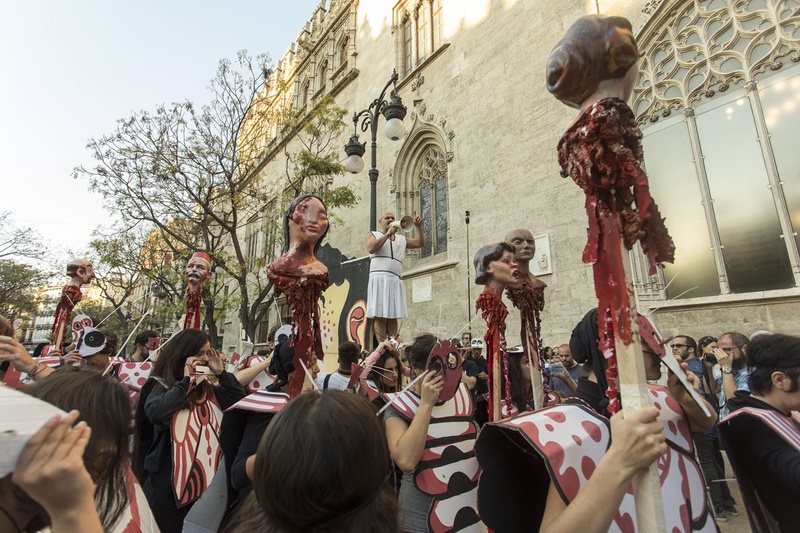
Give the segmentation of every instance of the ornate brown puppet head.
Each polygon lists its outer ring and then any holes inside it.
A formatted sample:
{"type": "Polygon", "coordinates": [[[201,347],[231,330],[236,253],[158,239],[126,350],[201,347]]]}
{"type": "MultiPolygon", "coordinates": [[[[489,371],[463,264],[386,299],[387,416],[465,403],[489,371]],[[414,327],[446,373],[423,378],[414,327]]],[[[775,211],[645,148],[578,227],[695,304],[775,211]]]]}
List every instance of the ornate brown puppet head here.
{"type": "Polygon", "coordinates": [[[626,19],[621,17],[597,15],[589,15],[580,18],[569,28],[563,38],[556,44],[549,57],[546,69],[547,89],[559,100],[571,107],[578,108],[600,88],[602,82],[609,80],[627,80],[620,97],[624,101],[629,99],[638,69],[634,68],[638,59],[638,51],[630,22],[626,19]]]}

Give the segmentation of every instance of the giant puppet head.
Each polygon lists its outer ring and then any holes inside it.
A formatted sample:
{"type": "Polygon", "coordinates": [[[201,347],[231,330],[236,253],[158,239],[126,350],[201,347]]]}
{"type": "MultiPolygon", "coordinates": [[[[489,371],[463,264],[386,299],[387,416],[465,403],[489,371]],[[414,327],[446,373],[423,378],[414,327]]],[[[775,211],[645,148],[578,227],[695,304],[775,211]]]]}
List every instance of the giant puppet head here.
{"type": "Polygon", "coordinates": [[[187,263],[186,270],[186,278],[192,290],[197,290],[201,284],[211,276],[211,258],[206,252],[195,252],[187,263]]]}
{"type": "Polygon", "coordinates": [[[66,273],[71,279],[69,284],[79,287],[83,285],[90,284],[92,280],[96,278],[92,263],[85,259],[73,259],[67,264],[66,273]]]}
{"type": "Polygon", "coordinates": [[[517,283],[520,276],[516,263],[514,259],[515,249],[512,245],[506,242],[501,242],[495,244],[484,246],[477,251],[474,260],[474,266],[476,274],[475,283],[481,285],[486,285],[492,283],[499,285],[503,287],[517,283]]]}

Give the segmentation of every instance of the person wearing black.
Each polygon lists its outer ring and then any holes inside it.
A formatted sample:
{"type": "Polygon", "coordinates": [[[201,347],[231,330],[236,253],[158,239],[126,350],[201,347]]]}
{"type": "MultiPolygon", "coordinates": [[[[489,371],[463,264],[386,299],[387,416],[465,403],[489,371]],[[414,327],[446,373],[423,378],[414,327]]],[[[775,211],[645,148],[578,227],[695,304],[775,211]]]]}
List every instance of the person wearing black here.
{"type": "MultiPolygon", "coordinates": [[[[235,407],[226,413],[220,433],[220,441],[224,452],[229,484],[229,513],[252,492],[253,471],[256,450],[263,435],[273,418],[289,401],[288,391],[295,371],[293,364],[294,350],[288,338],[277,344],[269,371],[277,376],[275,382],[267,388],[267,392],[278,393],[271,398],[276,403],[268,410],[259,411],[235,407]]],[[[320,370],[315,362],[309,369],[313,379],[320,370]]]]}
{"type": "Polygon", "coordinates": [[[140,482],[161,531],[178,531],[182,529],[185,516],[210,483],[221,457],[218,440],[220,419],[223,411],[246,396],[246,391],[233,375],[225,371],[220,353],[212,349],[207,335],[198,329],[187,329],[176,334],[162,350],[149,379],[142,389],[136,411],[136,424],[139,440],[137,450],[140,482]],[[217,376],[219,387],[214,387],[197,370],[202,364],[217,376]],[[173,436],[173,429],[185,427],[184,435],[173,436]],[[186,461],[179,465],[175,465],[175,457],[180,457],[186,461]]]}
{"type": "Polygon", "coordinates": [[[800,337],[777,334],[765,334],[753,338],[747,349],[747,364],[752,370],[748,382],[750,392],[738,390],[728,402],[731,413],[719,423],[718,428],[730,461],[737,477],[753,531],[796,531],[800,522],[800,508],[797,504],[800,494],[800,431],[797,411],[800,407],[800,337]]]}

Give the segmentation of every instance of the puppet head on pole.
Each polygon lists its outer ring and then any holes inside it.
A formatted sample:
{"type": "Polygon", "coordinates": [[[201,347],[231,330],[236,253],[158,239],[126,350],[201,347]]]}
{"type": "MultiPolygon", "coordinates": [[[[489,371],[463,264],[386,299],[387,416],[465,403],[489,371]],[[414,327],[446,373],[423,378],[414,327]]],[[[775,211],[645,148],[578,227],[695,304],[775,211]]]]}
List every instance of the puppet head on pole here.
{"type": "MultiPolygon", "coordinates": [[[[301,368],[300,361],[308,368],[312,367],[314,358],[323,359],[319,318],[319,299],[322,293],[329,285],[329,275],[327,267],[315,257],[329,227],[326,207],[319,197],[307,194],[296,197],[289,205],[284,218],[284,249],[282,255],[268,266],[268,277],[278,292],[285,295],[292,313],[292,345],[295,349],[293,363],[296,370],[301,368]]],[[[290,396],[294,397],[301,392],[305,375],[301,372],[296,372],[291,384],[290,396]]]]}
{"type": "Polygon", "coordinates": [[[500,242],[482,247],[474,255],[474,265],[476,274],[475,283],[479,285],[504,287],[519,282],[519,272],[514,258],[515,248],[507,242],[500,242]]]}
{"type": "Polygon", "coordinates": [[[186,278],[188,283],[186,313],[183,323],[183,329],[200,329],[201,325],[201,305],[202,295],[201,284],[211,276],[211,258],[206,252],[195,252],[187,263],[186,270],[186,278]]]}
{"type": "Polygon", "coordinates": [[[66,275],[70,277],[69,285],[80,287],[84,285],[90,284],[92,280],[96,278],[92,263],[85,259],[71,259],[67,265],[66,270],[66,275]]]}
{"type": "Polygon", "coordinates": [[[196,291],[204,281],[208,279],[211,275],[211,268],[212,262],[210,257],[207,253],[199,251],[193,254],[187,264],[185,273],[187,281],[191,290],[196,291]]]}
{"type": "Polygon", "coordinates": [[[614,92],[614,96],[626,101],[630,98],[638,70],[636,66],[638,58],[638,51],[630,22],[623,17],[596,15],[589,15],[580,18],[568,29],[564,37],[556,44],[549,57],[546,72],[548,90],[560,101],[573,108],[581,108],[585,102],[600,92],[614,92]]]}

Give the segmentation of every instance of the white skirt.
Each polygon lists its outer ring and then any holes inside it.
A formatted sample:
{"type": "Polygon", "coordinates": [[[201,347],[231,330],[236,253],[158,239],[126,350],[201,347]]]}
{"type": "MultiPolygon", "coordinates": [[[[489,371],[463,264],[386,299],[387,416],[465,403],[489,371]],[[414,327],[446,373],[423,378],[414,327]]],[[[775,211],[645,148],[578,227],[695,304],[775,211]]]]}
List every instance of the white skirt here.
{"type": "Polygon", "coordinates": [[[369,278],[367,300],[367,318],[379,318],[398,319],[407,317],[406,298],[404,284],[403,280],[394,274],[379,272],[374,272],[369,274],[369,278]]]}

